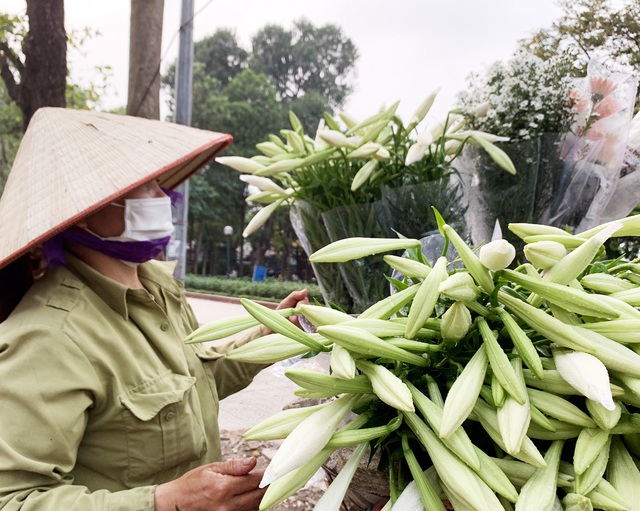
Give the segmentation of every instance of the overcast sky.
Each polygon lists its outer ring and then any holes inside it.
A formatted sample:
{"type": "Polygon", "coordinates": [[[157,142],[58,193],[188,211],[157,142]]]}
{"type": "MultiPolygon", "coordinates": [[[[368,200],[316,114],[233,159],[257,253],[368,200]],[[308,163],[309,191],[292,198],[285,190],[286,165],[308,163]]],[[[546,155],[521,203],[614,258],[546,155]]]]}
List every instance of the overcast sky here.
{"type": "MultiPolygon", "coordinates": [[[[432,112],[433,117],[444,115],[454,105],[456,94],[464,88],[469,73],[481,71],[496,60],[507,60],[512,54],[519,40],[552,23],[561,14],[555,0],[294,0],[195,0],[194,40],[199,40],[212,34],[220,27],[235,29],[241,45],[250,50],[250,38],[267,23],[275,23],[290,29],[292,20],[305,17],[316,25],[331,23],[341,27],[345,35],[351,38],[359,51],[355,91],[343,109],[353,117],[362,119],[377,112],[381,106],[400,100],[399,114],[404,118],[408,118],[421,100],[434,88],[442,87],[432,112]]],[[[65,0],[66,30],[89,27],[100,31],[100,35],[85,45],[83,55],[69,54],[72,77],[81,84],[96,79],[93,66],[111,66],[113,87],[103,104],[105,108],[125,105],[127,95],[128,51],[130,0],[65,0]]],[[[165,0],[162,71],[177,57],[182,0],[165,0]]],[[[15,13],[25,10],[25,0],[1,0],[0,10],[15,13]]]]}

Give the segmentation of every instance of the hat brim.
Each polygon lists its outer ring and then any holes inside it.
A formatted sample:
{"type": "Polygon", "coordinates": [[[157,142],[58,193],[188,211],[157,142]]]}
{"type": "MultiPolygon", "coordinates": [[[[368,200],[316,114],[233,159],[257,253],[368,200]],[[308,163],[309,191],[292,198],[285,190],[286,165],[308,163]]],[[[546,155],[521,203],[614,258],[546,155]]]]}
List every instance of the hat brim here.
{"type": "Polygon", "coordinates": [[[165,188],[175,188],[212,160],[232,142],[231,135],[213,132],[167,122],[107,113],[46,107],[39,109],[33,117],[23,138],[0,201],[0,268],[114,200],[143,184],[155,179],[165,188]]]}

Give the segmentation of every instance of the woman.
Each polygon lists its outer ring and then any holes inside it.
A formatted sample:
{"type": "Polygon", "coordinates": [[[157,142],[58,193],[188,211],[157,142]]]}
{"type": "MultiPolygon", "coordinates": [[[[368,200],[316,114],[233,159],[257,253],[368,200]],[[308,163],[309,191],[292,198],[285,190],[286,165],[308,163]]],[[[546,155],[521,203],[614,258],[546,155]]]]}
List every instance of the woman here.
{"type": "MultiPolygon", "coordinates": [[[[257,510],[264,490],[257,487],[262,475],[253,458],[220,462],[220,442],[217,422],[218,400],[245,387],[263,366],[234,363],[224,358],[227,349],[261,335],[258,329],[243,339],[206,352],[198,345],[186,345],[181,341],[198,325],[179,284],[155,258],[166,246],[172,236],[171,202],[162,187],[172,188],[212,159],[230,140],[229,136],[157,121],[85,111],[45,108],[35,114],[24,137],[0,203],[0,268],[12,262],[15,287],[28,287],[24,297],[9,296],[8,305],[20,301],[0,326],[0,365],[3,412],[0,416],[0,510],[155,510],[257,510]],[[34,269],[29,256],[42,244],[47,269],[29,288],[16,270],[34,269]]],[[[288,296],[279,307],[290,307],[306,301],[306,290],[288,296]]]]}

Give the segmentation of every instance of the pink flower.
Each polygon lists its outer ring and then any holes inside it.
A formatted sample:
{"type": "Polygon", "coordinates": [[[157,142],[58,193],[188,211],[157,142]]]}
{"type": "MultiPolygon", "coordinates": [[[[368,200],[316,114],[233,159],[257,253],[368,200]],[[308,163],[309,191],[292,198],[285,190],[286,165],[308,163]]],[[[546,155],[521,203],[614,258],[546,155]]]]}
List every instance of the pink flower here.
{"type": "Polygon", "coordinates": [[[613,81],[608,78],[604,77],[589,77],[589,83],[592,95],[599,95],[603,97],[608,95],[612,92],[617,89],[617,84],[613,81]]]}
{"type": "Polygon", "coordinates": [[[589,95],[582,91],[578,89],[572,89],[568,94],[569,103],[573,109],[578,112],[582,112],[590,108],[591,104],[591,100],[589,95]]]}
{"type": "Polygon", "coordinates": [[[597,102],[594,106],[593,113],[600,119],[605,118],[618,112],[623,108],[620,104],[616,99],[611,96],[605,96],[601,101],[597,102]]]}

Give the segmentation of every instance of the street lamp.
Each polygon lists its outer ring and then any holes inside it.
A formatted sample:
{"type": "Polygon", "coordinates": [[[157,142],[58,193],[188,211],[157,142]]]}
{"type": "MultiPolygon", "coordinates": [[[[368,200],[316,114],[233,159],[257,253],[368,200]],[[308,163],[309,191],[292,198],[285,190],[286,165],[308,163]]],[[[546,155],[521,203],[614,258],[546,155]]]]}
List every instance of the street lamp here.
{"type": "Polygon", "coordinates": [[[227,239],[226,244],[226,275],[228,279],[230,276],[230,240],[233,233],[233,227],[228,225],[223,228],[223,232],[227,239]]]}

